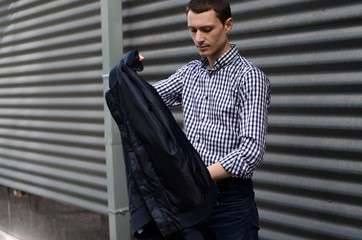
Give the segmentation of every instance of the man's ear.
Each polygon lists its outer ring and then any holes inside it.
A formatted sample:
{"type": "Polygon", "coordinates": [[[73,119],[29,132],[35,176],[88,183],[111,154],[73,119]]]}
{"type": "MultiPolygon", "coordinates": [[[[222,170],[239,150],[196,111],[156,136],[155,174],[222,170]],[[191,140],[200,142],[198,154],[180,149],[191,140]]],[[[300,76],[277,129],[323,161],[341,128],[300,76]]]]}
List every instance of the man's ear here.
{"type": "Polygon", "coordinates": [[[228,18],[225,22],[224,27],[225,25],[226,32],[229,33],[233,26],[233,19],[232,18],[228,18]]]}

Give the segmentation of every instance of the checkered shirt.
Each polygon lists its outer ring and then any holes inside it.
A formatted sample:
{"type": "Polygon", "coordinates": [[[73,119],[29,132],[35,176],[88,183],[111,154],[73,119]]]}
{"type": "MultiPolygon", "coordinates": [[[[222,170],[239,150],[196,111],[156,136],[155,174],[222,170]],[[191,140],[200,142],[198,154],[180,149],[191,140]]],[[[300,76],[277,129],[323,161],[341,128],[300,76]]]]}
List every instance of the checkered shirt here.
{"type": "Polygon", "coordinates": [[[268,120],[268,113],[267,108],[270,103],[270,83],[264,73],[239,54],[236,46],[232,45],[231,49],[216,61],[213,69],[209,69],[207,58],[203,57],[198,61],[193,61],[182,67],[167,79],[158,82],[154,86],[168,107],[182,104],[184,120],[184,129],[188,138],[200,155],[207,167],[219,161],[226,171],[235,177],[247,179],[252,177],[254,170],[261,164],[265,150],[265,144],[268,120]]]}

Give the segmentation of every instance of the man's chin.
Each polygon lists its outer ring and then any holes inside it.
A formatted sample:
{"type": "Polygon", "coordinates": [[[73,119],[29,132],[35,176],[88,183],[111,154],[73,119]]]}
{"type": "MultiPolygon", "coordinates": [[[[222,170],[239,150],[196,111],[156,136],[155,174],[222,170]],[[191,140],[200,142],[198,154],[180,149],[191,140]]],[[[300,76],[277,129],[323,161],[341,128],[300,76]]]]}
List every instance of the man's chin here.
{"type": "Polygon", "coordinates": [[[198,51],[200,56],[203,57],[208,57],[209,55],[207,52],[203,51],[198,51]]]}

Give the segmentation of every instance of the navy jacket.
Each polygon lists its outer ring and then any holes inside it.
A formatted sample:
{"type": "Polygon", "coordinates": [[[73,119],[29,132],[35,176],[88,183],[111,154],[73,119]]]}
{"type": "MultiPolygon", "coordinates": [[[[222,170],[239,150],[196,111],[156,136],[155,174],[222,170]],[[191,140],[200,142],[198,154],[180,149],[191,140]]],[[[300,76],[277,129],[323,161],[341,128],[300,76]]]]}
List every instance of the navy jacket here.
{"type": "Polygon", "coordinates": [[[162,236],[167,236],[183,229],[191,227],[203,221],[210,214],[216,198],[216,186],[201,158],[186,137],[183,131],[178,125],[169,109],[164,103],[154,88],[139,76],[136,72],[144,70],[137,51],[131,51],[123,58],[117,66],[112,69],[109,76],[109,84],[110,90],[106,92],[105,96],[108,107],[119,128],[122,140],[127,179],[130,214],[134,237],[141,238],[152,236],[154,229],[149,229],[150,222],[162,236]]]}

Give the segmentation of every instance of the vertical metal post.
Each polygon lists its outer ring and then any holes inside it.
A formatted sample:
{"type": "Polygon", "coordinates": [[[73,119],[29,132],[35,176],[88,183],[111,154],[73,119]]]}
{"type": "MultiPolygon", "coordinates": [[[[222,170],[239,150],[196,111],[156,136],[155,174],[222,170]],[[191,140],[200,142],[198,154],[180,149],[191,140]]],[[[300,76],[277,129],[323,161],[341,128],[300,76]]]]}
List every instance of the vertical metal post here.
{"type": "MultiPolygon", "coordinates": [[[[130,239],[130,230],[128,208],[128,200],[125,173],[121,140],[119,131],[109,112],[107,106],[104,107],[105,117],[106,163],[107,167],[108,197],[109,221],[110,240],[125,240],[130,239]]],[[[119,61],[123,54],[122,37],[122,0],[101,0],[102,44],[103,68],[103,89],[105,93],[109,88],[108,83],[109,77],[108,75],[111,70],[119,61]]]]}

